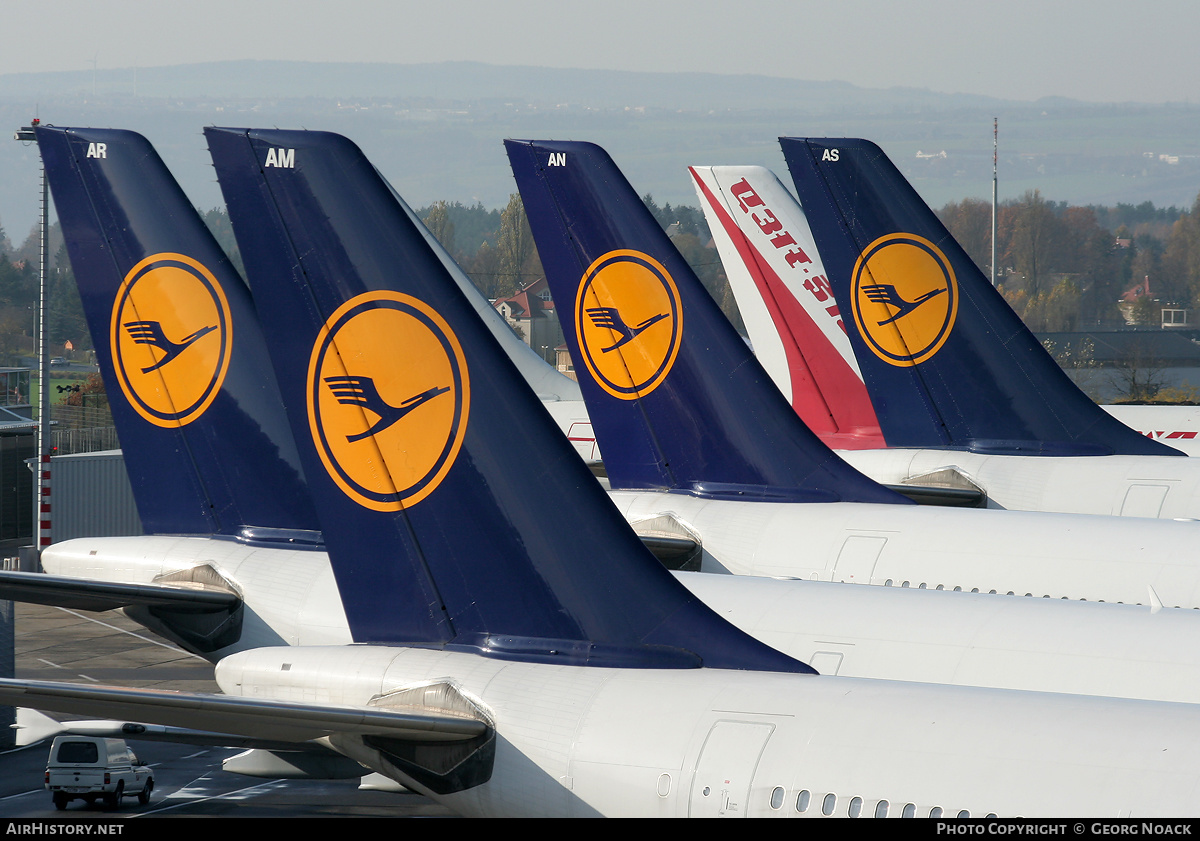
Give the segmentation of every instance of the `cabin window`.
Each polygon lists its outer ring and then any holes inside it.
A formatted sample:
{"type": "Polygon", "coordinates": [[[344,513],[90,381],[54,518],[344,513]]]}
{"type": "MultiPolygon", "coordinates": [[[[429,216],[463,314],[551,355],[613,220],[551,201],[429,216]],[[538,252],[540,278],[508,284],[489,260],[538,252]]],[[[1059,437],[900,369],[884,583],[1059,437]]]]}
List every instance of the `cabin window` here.
{"type": "Polygon", "coordinates": [[[906,580],[902,582],[901,587],[904,588],[909,588],[910,586],[910,581],[906,580]]]}
{"type": "Polygon", "coordinates": [[[835,794],[829,793],[824,797],[822,807],[822,814],[826,816],[831,816],[833,813],[836,806],[836,802],[837,798],[835,794]]]}
{"type": "Polygon", "coordinates": [[[797,795],[796,806],[796,811],[800,813],[806,812],[810,805],[811,793],[807,790],[803,790],[797,795]]]}
{"type": "Polygon", "coordinates": [[[943,810],[941,806],[931,808],[929,815],[930,818],[941,818],[943,815],[943,810]]]}
{"type": "Polygon", "coordinates": [[[885,818],[888,816],[889,806],[889,802],[886,800],[880,800],[876,805],[874,812],[874,818],[885,818]]]}
{"type": "Polygon", "coordinates": [[[860,817],[863,801],[861,797],[857,796],[851,799],[848,810],[848,816],[855,818],[860,817]]]}
{"type": "Polygon", "coordinates": [[[783,803],[784,795],[784,788],[776,786],[772,791],[770,801],[771,808],[776,810],[780,809],[783,803]]]}
{"type": "Polygon", "coordinates": [[[915,804],[909,803],[903,807],[901,817],[904,818],[915,818],[915,804]]]}
{"type": "Polygon", "coordinates": [[[940,584],[935,588],[935,589],[939,591],[944,590],[944,585],[940,584]]]}
{"type": "Polygon", "coordinates": [[[970,814],[969,810],[961,810],[957,813],[957,817],[961,819],[964,818],[969,818],[970,814]]]}
{"type": "Polygon", "coordinates": [[[885,580],[884,585],[884,586],[889,587],[893,586],[893,582],[890,578],[885,580]]]}

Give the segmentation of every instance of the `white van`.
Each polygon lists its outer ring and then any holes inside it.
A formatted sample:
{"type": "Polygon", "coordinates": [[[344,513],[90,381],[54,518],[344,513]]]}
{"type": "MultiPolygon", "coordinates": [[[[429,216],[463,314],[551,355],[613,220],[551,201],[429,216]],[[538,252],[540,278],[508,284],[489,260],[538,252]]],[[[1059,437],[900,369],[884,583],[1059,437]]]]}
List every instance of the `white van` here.
{"type": "Polygon", "coordinates": [[[140,764],[123,739],[68,735],[59,735],[53,741],[45,774],[45,788],[51,791],[54,805],[59,810],[65,809],[68,802],[77,797],[91,804],[100,798],[109,809],[117,807],[122,797],[136,795],[140,804],[145,805],[149,803],[154,784],[153,773],[149,767],[140,764]]]}

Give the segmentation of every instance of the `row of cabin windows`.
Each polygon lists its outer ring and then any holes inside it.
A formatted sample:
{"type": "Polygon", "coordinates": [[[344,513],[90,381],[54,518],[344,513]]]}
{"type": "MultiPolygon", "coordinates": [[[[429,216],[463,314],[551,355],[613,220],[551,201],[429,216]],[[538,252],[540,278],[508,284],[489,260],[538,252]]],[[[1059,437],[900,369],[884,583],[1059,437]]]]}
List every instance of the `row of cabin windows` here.
{"type": "MultiPolygon", "coordinates": [[[[888,579],[884,581],[883,586],[888,587],[895,586],[893,579],[888,579]]],[[[908,588],[912,585],[907,580],[898,585],[902,588],[908,588]]],[[[928,589],[925,581],[917,585],[917,589],[928,589]]],[[[962,586],[954,586],[951,591],[958,592],[962,592],[962,586]]],[[[938,590],[945,590],[944,585],[939,584],[933,589],[938,590]]],[[[974,593],[980,593],[979,588],[974,588],[969,592],[974,593]]],[[[988,591],[989,594],[997,594],[997,590],[993,589],[988,591]]],[[[1069,600],[1069,596],[1060,596],[1060,600],[1069,600]]],[[[1009,591],[1005,594],[1011,596],[1015,595],[1014,591],[1009,591]]],[[[1032,597],[1032,593],[1025,593],[1024,597],[1032,597]]],[[[1049,594],[1044,594],[1042,598],[1051,598],[1049,594]]],[[[1087,598],[1080,598],[1079,601],[1087,601],[1087,598]]],[[[1121,600],[1115,604],[1125,604],[1121,600]]],[[[1098,600],[1099,603],[1104,603],[1106,600],[1098,600]]],[[[1200,607],[1194,607],[1191,609],[1200,610],[1200,607]]],[[[1138,602],[1136,606],[1142,606],[1142,603],[1138,602]]],[[[1176,609],[1181,606],[1175,605],[1176,609]]]]}
{"type": "MultiPolygon", "coordinates": [[[[816,807],[811,791],[803,790],[796,795],[795,812],[803,814],[816,807]]],[[[838,796],[833,793],[826,793],[820,802],[819,809],[822,816],[834,816],[838,806],[838,796]]],[[[845,816],[854,818],[863,816],[864,801],[862,797],[856,796],[850,798],[846,806],[845,816]]],[[[771,794],[770,804],[772,809],[778,810],[783,807],[786,790],[782,787],[775,787],[771,794]]],[[[874,818],[886,818],[890,815],[891,806],[888,800],[880,800],[875,802],[873,813],[874,818]]],[[[900,811],[900,818],[917,818],[917,808],[915,804],[909,803],[904,805],[900,811]]],[[[946,816],[942,807],[935,806],[928,811],[928,818],[942,818],[946,816]]],[[[958,818],[971,818],[969,810],[961,810],[954,816],[958,818]]],[[[986,818],[996,818],[997,814],[989,813],[986,818]]]]}

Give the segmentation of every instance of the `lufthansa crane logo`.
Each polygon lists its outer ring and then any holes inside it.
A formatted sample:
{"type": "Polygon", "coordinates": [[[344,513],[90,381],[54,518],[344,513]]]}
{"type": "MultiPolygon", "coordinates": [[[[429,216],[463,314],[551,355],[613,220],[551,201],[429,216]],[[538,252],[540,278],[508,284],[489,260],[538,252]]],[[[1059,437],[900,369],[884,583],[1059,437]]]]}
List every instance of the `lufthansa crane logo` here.
{"type": "Polygon", "coordinates": [[[878,239],[865,249],[856,263],[852,277],[852,305],[856,324],[865,342],[875,355],[894,366],[914,366],[933,358],[951,333],[957,314],[959,295],[953,269],[944,254],[930,241],[913,234],[891,234],[878,239]]]}
{"type": "Polygon", "coordinates": [[[419,299],[386,290],[362,294],[341,305],[322,327],[311,354],[307,382],[307,407],[311,433],[324,466],[338,486],[357,503],[377,511],[398,511],[427,497],[448,473],[462,445],[467,423],[470,390],[465,356],[455,335],[438,313],[419,299]]]}
{"type": "Polygon", "coordinates": [[[220,285],[206,266],[182,254],[161,253],[142,260],[129,271],[116,295],[110,328],[110,346],[115,369],[122,391],[135,411],[148,422],[163,427],[184,426],[202,415],[220,390],[229,366],[232,344],[232,327],[229,305],[220,285]]]}
{"type": "Polygon", "coordinates": [[[617,250],[600,257],[588,269],[582,278],[575,306],[574,319],[582,357],[588,371],[606,392],[620,399],[632,400],[650,393],[665,379],[676,359],[682,335],[682,311],[678,290],[666,269],[651,257],[636,251],[617,250]]]}

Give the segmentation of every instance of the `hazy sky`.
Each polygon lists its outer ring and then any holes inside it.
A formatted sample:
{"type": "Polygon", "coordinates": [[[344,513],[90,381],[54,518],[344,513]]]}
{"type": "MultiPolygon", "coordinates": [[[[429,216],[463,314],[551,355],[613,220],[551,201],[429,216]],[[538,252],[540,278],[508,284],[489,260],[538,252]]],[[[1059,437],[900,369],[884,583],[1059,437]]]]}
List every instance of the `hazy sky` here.
{"type": "Polygon", "coordinates": [[[412,63],[451,60],[560,67],[760,74],[815,80],[842,80],[866,87],[909,86],[1027,100],[1056,95],[1094,101],[1200,101],[1200,4],[1192,0],[1086,0],[1008,0],[1004,3],[957,0],[601,0],[579,3],[537,0],[408,2],[397,0],[158,0],[4,0],[0,5],[0,72],[91,69],[93,58],[99,68],[141,67],[244,58],[412,63]]]}

